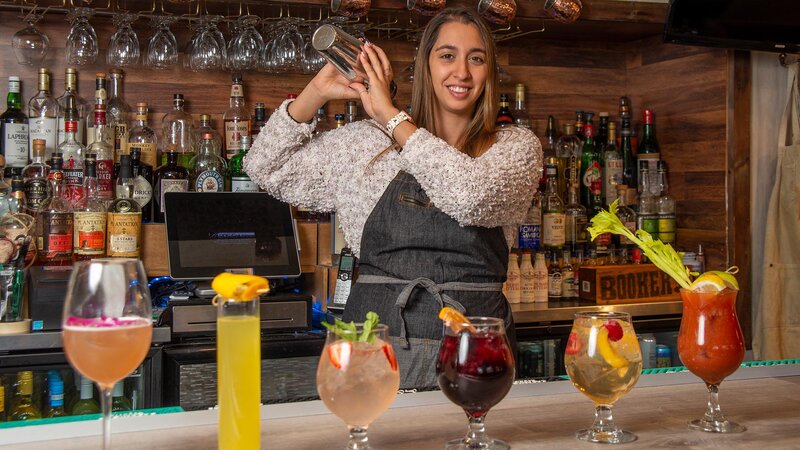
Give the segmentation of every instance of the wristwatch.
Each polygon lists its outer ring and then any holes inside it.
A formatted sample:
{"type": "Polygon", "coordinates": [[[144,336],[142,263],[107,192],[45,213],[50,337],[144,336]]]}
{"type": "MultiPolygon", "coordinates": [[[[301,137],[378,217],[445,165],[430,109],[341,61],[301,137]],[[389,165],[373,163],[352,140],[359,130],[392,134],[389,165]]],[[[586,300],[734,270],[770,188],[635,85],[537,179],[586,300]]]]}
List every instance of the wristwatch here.
{"type": "Polygon", "coordinates": [[[393,136],[393,131],[398,125],[404,121],[408,121],[413,123],[412,119],[406,112],[401,110],[400,112],[389,120],[386,125],[386,128],[389,134],[393,136]]]}

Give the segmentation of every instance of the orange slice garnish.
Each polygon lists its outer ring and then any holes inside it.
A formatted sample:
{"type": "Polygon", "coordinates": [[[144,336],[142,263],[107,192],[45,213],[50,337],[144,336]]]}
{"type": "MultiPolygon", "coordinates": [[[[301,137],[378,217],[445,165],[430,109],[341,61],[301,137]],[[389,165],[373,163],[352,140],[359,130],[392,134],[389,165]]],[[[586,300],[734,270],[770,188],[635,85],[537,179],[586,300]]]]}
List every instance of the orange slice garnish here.
{"type": "Polygon", "coordinates": [[[220,274],[213,279],[212,284],[212,288],[222,297],[239,301],[247,301],[269,291],[269,283],[265,278],[252,275],[234,274],[225,272],[220,274]]]}
{"type": "Polygon", "coordinates": [[[448,326],[452,329],[454,333],[459,333],[461,330],[466,329],[471,333],[478,331],[470,323],[468,319],[461,313],[457,310],[451,307],[445,306],[440,311],[438,317],[448,326]]]}

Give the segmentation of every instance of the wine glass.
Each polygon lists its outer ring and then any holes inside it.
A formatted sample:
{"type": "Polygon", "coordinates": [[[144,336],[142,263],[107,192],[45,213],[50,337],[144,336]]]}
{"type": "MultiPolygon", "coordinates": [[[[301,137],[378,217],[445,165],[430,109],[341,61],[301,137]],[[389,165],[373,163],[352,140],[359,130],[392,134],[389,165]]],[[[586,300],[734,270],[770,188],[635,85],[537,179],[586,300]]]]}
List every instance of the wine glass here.
{"type": "Polygon", "coordinates": [[[116,26],[117,30],[111,35],[107,52],[107,64],[110,66],[121,67],[134,66],[139,63],[140,51],[140,45],[138,37],[132,27],[132,23],[138,19],[138,14],[134,13],[123,12],[112,15],[112,22],[116,26]]]}
{"type": "Polygon", "coordinates": [[[356,330],[329,330],[317,370],[317,388],[321,399],[330,411],[345,422],[349,430],[350,437],[346,449],[351,450],[366,450],[370,449],[367,434],[367,427],[385,412],[395,399],[399,386],[399,372],[395,355],[388,336],[388,326],[380,323],[373,328],[374,338],[370,341],[361,341],[357,339],[363,330],[363,324],[356,324],[356,330]]]}
{"type": "Polygon", "coordinates": [[[63,343],[66,356],[73,368],[96,383],[100,391],[103,417],[103,449],[110,450],[110,427],[112,392],[114,385],[127,376],[142,363],[150,347],[152,335],[152,310],[146,275],[141,260],[125,258],[107,258],[74,263],[66,295],[63,313],[63,343]]]}
{"type": "Polygon", "coordinates": [[[32,11],[23,18],[28,26],[16,32],[12,39],[12,45],[18,64],[25,65],[40,65],[47,53],[49,46],[49,37],[44,33],[35,27],[35,23],[45,17],[41,14],[36,14],[32,11]]]}
{"type": "Polygon", "coordinates": [[[486,436],[484,421],[489,409],[501,401],[511,389],[515,374],[515,363],[502,319],[486,317],[467,317],[468,323],[451,323],[445,329],[436,364],[438,384],[443,393],[454,403],[463,408],[469,419],[468,434],[463,438],[449,441],[445,449],[454,450],[482,449],[493,450],[510,449],[509,445],[503,441],[486,436]],[[455,333],[454,328],[461,330],[455,333]]]}
{"type": "Polygon", "coordinates": [[[738,290],[728,288],[718,292],[691,291],[684,289],[680,291],[683,303],[683,312],[678,339],[678,347],[679,357],[688,370],[699,377],[705,382],[709,392],[708,406],[703,418],[694,420],[689,423],[690,428],[708,432],[729,433],[742,432],[746,430],[744,426],[725,419],[720,409],[718,398],[718,386],[728,376],[737,370],[744,359],[745,349],[741,328],[736,314],[735,303],[738,290]]]}
{"type": "Polygon", "coordinates": [[[262,37],[255,27],[260,21],[260,17],[253,15],[246,15],[238,18],[236,27],[239,31],[237,35],[229,42],[228,57],[229,68],[236,71],[248,70],[256,67],[259,61],[259,55],[264,46],[264,41],[262,37]]]}
{"type": "Polygon", "coordinates": [[[93,16],[94,12],[91,8],[83,7],[71,8],[67,15],[67,19],[70,23],[71,27],[67,37],[66,48],[66,56],[67,64],[72,65],[80,65],[93,64],[97,58],[98,52],[98,41],[96,33],[93,27],[88,20],[93,16]]]}
{"type": "Polygon", "coordinates": [[[152,19],[151,24],[156,31],[149,41],[146,58],[147,65],[157,69],[167,69],[176,65],[178,57],[178,50],[177,41],[174,35],[170,29],[170,25],[177,19],[171,16],[157,16],[152,19]]]}
{"type": "Polygon", "coordinates": [[[566,347],[564,363],[567,372],[575,387],[595,403],[595,421],[591,428],[578,431],[575,436],[580,440],[598,443],[616,444],[635,441],[638,437],[631,432],[622,430],[615,425],[612,414],[612,407],[615,402],[633,388],[641,374],[642,358],[639,344],[628,313],[618,312],[581,312],[576,314],[566,347]]]}

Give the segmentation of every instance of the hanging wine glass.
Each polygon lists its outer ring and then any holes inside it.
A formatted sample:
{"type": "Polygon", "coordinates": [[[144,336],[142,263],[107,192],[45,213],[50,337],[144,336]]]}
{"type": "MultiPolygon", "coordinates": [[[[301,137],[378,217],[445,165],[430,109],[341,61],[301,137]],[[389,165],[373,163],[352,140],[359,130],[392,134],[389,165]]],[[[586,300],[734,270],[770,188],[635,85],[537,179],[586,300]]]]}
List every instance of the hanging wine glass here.
{"type": "Polygon", "coordinates": [[[219,21],[223,19],[223,17],[218,15],[210,15],[205,17],[207,17],[209,22],[210,32],[218,43],[219,47],[221,51],[222,61],[220,68],[223,68],[227,66],[227,62],[228,56],[226,43],[225,38],[222,32],[217,25],[219,21]]]}
{"type": "Polygon", "coordinates": [[[72,8],[67,15],[67,19],[72,25],[67,37],[66,48],[66,60],[68,65],[80,65],[93,64],[96,60],[98,53],[98,41],[96,33],[93,27],[89,22],[94,12],[91,8],[81,7],[76,8],[72,8]]]}
{"type": "Polygon", "coordinates": [[[132,23],[138,19],[138,14],[134,13],[123,12],[112,15],[112,22],[117,28],[110,38],[106,59],[109,66],[120,67],[136,66],[139,62],[140,54],[140,45],[138,37],[132,28],[132,23]]]}
{"type": "Polygon", "coordinates": [[[259,71],[270,73],[277,73],[277,68],[276,55],[274,50],[281,33],[278,24],[273,23],[267,26],[265,21],[265,25],[262,29],[266,44],[259,54],[259,61],[257,67],[259,71]]]}
{"type": "Polygon", "coordinates": [[[311,35],[313,28],[309,26],[305,31],[303,35],[305,41],[301,57],[301,69],[303,73],[310,74],[316,73],[325,65],[326,61],[321,53],[314,48],[313,45],[311,35]]]}
{"type": "Polygon", "coordinates": [[[205,17],[201,17],[197,31],[191,42],[187,52],[188,68],[194,71],[218,69],[222,67],[224,62],[222,49],[219,42],[215,36],[209,19],[205,17]]]}
{"type": "Polygon", "coordinates": [[[171,68],[177,64],[178,54],[177,40],[169,27],[177,18],[169,16],[157,16],[152,19],[152,26],[156,30],[149,42],[147,53],[147,65],[157,69],[166,69],[171,68]]]}
{"type": "Polygon", "coordinates": [[[12,44],[18,64],[25,65],[40,65],[47,53],[49,46],[49,37],[33,25],[45,16],[31,12],[22,18],[28,26],[18,31],[13,35],[12,44]]]}
{"type": "Polygon", "coordinates": [[[238,27],[241,31],[232,41],[228,52],[229,68],[238,71],[253,69],[257,67],[260,53],[264,46],[264,41],[262,37],[255,27],[260,21],[260,17],[253,15],[247,15],[237,18],[238,27]]]}

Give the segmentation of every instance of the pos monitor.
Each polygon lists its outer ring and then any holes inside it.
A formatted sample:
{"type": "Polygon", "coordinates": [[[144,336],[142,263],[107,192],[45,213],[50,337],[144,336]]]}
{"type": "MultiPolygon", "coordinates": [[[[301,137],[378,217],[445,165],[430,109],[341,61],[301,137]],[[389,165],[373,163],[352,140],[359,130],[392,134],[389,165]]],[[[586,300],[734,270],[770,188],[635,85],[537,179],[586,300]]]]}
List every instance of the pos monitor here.
{"type": "Polygon", "coordinates": [[[289,205],[279,201],[265,193],[249,193],[233,192],[215,193],[171,192],[165,194],[164,198],[170,275],[176,279],[211,279],[221,272],[248,273],[269,278],[297,277],[301,274],[295,228],[289,205]]]}

